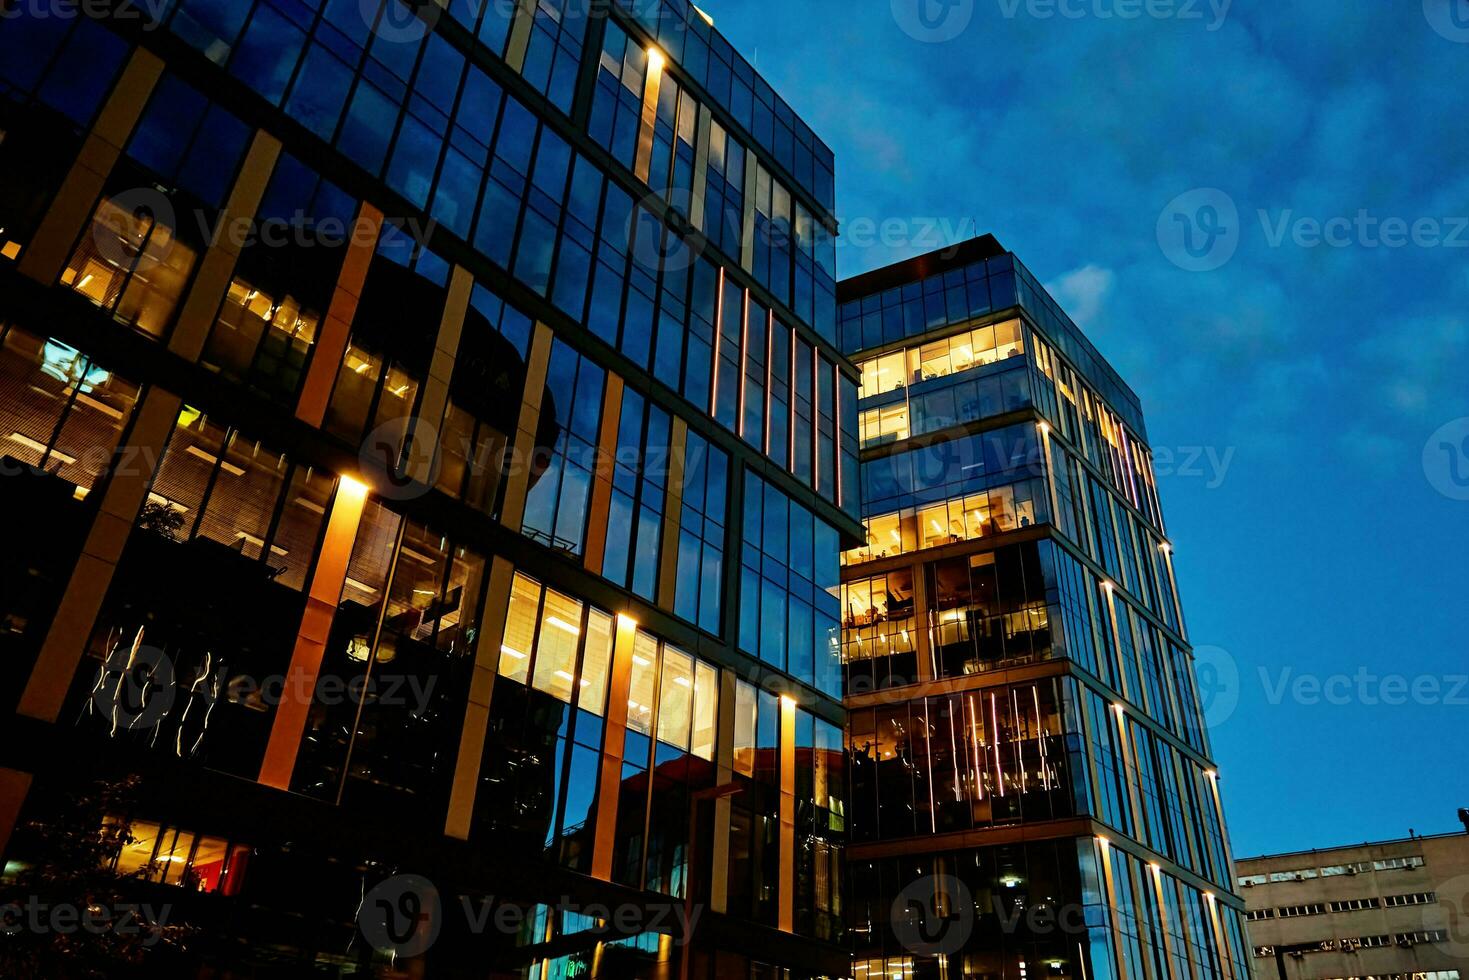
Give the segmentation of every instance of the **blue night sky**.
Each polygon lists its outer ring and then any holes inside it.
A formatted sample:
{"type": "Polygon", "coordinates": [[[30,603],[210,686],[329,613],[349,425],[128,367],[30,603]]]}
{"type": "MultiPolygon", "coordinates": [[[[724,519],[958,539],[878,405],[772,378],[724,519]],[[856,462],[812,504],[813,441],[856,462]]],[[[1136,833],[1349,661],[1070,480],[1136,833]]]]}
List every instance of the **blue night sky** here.
{"type": "Polygon", "coordinates": [[[836,151],[838,207],[846,229],[865,233],[838,250],[845,277],[988,230],[1029,265],[1142,397],[1194,642],[1237,855],[1457,830],[1456,808],[1469,805],[1469,692],[1466,647],[1469,517],[1469,181],[1464,79],[1469,78],[1469,4],[1462,0],[1274,3],[1242,0],[1218,18],[1219,0],[1153,0],[1152,10],[1190,16],[1149,17],[1141,0],[763,0],[707,0],[717,24],[836,151]],[[1097,16],[1135,8],[1142,17],[1097,16]]]}

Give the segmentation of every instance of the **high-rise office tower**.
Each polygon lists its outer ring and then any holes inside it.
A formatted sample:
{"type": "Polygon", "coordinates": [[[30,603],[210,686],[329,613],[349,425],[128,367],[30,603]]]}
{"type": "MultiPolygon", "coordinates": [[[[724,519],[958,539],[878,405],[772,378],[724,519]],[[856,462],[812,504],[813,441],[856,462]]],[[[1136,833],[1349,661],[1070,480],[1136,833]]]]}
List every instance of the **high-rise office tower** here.
{"type": "MultiPolygon", "coordinates": [[[[164,0],[152,3],[4,4],[0,42],[0,502],[6,520],[0,651],[7,673],[0,744],[0,842],[6,847],[5,895],[24,895],[59,838],[73,859],[95,844],[123,901],[146,900],[197,930],[188,944],[128,948],[152,975],[518,977],[816,976],[844,974],[842,883],[845,825],[838,555],[859,540],[855,371],[836,346],[833,161],[829,150],[688,0],[164,0]]],[[[69,892],[51,864],[51,901],[106,906],[91,884],[69,892]]],[[[22,934],[43,957],[53,937],[42,927],[22,934]]]]}
{"type": "Polygon", "coordinates": [[[845,553],[842,577],[843,644],[851,774],[849,922],[857,949],[856,978],[1163,980],[1249,977],[1247,948],[1212,763],[1139,401],[1023,265],[989,236],[844,281],[839,288],[841,345],[862,369],[859,415],[865,546],[845,553]]]}

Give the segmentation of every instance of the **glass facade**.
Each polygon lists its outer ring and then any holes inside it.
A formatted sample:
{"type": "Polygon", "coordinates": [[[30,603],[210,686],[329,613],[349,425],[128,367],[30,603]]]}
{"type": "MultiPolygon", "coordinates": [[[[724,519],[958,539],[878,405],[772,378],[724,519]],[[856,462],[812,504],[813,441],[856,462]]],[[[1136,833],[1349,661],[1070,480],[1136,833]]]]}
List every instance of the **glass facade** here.
{"type": "MultiPolygon", "coordinates": [[[[24,767],[33,815],[100,779],[120,779],[129,797],[77,808],[106,839],[104,867],[173,896],[222,940],[190,954],[200,974],[461,976],[466,962],[509,977],[719,977],[996,976],[1244,978],[1244,937],[1182,611],[1138,401],[1015,257],[994,247],[836,284],[833,155],[696,7],[683,1],[166,0],[146,25],[12,11],[0,31],[0,504],[18,516],[0,594],[0,651],[18,671],[4,698],[40,749],[12,746],[0,768],[24,767]],[[902,898],[986,914],[1078,910],[1064,931],[981,926],[965,949],[937,958],[913,946],[902,898]],[[430,882],[442,902],[385,938],[362,918],[405,879],[430,882]],[[490,897],[515,923],[476,931],[451,919],[490,897]]],[[[7,860],[32,867],[40,856],[24,822],[7,860]]]]}
{"type": "Polygon", "coordinates": [[[1234,893],[1227,836],[1138,400],[1018,261],[990,238],[843,283],[842,342],[862,370],[858,404],[865,541],[842,555],[842,641],[851,781],[852,886],[849,922],[858,944],[856,975],[918,977],[1043,975],[1053,977],[1250,977],[1241,903],[1234,893]],[[933,915],[971,926],[949,947],[934,943],[933,915]]]}
{"type": "Polygon", "coordinates": [[[837,347],[834,168],[831,152],[695,7],[684,3],[165,0],[128,21],[11,10],[0,30],[0,456],[0,504],[26,516],[0,591],[0,649],[21,673],[6,702],[27,723],[76,741],[84,765],[36,767],[35,808],[100,772],[125,777],[134,797],[99,809],[108,870],[200,896],[222,942],[190,954],[204,972],[450,976],[472,961],[507,976],[844,975],[849,811],[840,642],[840,554],[859,537],[859,373],[837,347]],[[370,893],[408,875],[433,881],[449,913],[489,893],[522,920],[472,936],[441,915],[442,936],[422,950],[369,929],[370,893]],[[585,903],[643,912],[636,926],[612,931],[585,903]],[[686,902],[706,921],[677,926],[686,902]]]}

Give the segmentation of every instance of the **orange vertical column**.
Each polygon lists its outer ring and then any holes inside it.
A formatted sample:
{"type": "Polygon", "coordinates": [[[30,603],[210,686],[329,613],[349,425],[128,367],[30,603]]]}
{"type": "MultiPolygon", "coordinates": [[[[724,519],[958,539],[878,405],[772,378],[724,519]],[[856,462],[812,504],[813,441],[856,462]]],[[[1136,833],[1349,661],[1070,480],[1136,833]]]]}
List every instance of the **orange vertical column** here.
{"type": "Polygon", "coordinates": [[[136,460],[135,465],[119,466],[110,474],[106,492],[17,708],[17,714],[48,722],[56,721],[99,614],[127,542],[181,408],[180,398],[157,387],[148,390],[125,446],[137,451],[117,456],[136,460]]]}
{"type": "Polygon", "coordinates": [[[788,697],[781,697],[780,702],[780,837],[778,922],[781,932],[794,933],[796,818],[796,702],[788,697]]]}
{"type": "Polygon", "coordinates": [[[232,280],[247,236],[244,231],[257,214],[282,150],[282,142],[264,131],[257,131],[226,204],[215,237],[200,263],[169,342],[169,350],[190,362],[197,362],[202,354],[232,280]]]}
{"type": "Polygon", "coordinates": [[[655,48],[650,48],[647,53],[648,62],[643,97],[639,136],[635,157],[635,172],[640,179],[646,182],[649,178],[663,73],[665,62],[664,56],[655,48]]]}
{"type": "Polygon", "coordinates": [[[617,817],[622,778],[621,774],[625,748],[627,718],[634,650],[637,634],[637,623],[623,614],[618,617],[610,686],[610,693],[595,815],[596,829],[594,840],[592,875],[597,878],[610,881],[612,876],[617,817]]]}
{"type": "Polygon", "coordinates": [[[46,285],[57,283],[72,250],[91,216],[105,185],[135,128],[165,68],[164,62],[149,51],[138,47],[134,52],[107,100],[50,208],[20,261],[19,272],[46,285]]]}
{"type": "Polygon", "coordinates": [[[327,531],[308,594],[306,609],[299,629],[280,704],[277,709],[259,779],[262,784],[285,790],[289,787],[329,634],[346,579],[349,561],[367,498],[367,487],[342,477],[328,522],[327,531]]]}
{"type": "Polygon", "coordinates": [[[511,453],[510,471],[506,481],[501,517],[501,525],[518,534],[521,530],[537,445],[541,414],[554,338],[550,327],[538,322],[535,326],[527,359],[526,381],[511,453]]]}
{"type": "Polygon", "coordinates": [[[382,227],[383,215],[376,207],[364,202],[354,225],[343,267],[311,360],[296,411],[297,419],[319,428],[325,417],[332,389],[350,338],[351,328],[382,227]]]}
{"type": "Polygon", "coordinates": [[[683,505],[683,490],[687,460],[688,425],[684,420],[675,415],[671,430],[665,493],[663,528],[663,538],[661,546],[657,598],[659,607],[671,613],[675,608],[678,586],[677,582],[681,519],[683,505]]]}
{"type": "Polygon", "coordinates": [[[933,657],[931,628],[931,607],[932,599],[929,594],[927,564],[920,562],[912,567],[914,590],[914,644],[916,652],[918,680],[924,682],[933,680],[939,673],[933,657]]]}
{"type": "Polygon", "coordinates": [[[601,574],[606,548],[606,533],[611,501],[624,387],[624,381],[617,374],[609,372],[604,392],[604,399],[588,518],[588,530],[583,563],[585,569],[595,574],[601,574]]]}

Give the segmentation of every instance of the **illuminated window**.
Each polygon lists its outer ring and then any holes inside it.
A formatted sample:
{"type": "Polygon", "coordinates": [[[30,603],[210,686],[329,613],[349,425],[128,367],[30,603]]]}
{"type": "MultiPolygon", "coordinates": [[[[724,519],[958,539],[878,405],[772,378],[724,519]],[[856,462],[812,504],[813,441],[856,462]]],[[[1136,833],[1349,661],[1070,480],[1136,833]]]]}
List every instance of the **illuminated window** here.
{"type": "Polygon", "coordinates": [[[659,649],[659,642],[649,634],[638,631],[635,638],[630,678],[627,724],[628,728],[645,735],[651,734],[653,729],[655,695],[659,649]]]}
{"type": "Polygon", "coordinates": [[[588,616],[587,639],[584,655],[577,703],[578,707],[600,717],[604,714],[607,697],[608,678],[614,646],[614,634],[613,617],[593,607],[588,616]]]}
{"type": "Polygon", "coordinates": [[[79,292],[123,322],[158,340],[165,335],[195,264],[196,250],[177,239],[174,229],[163,223],[158,213],[146,207],[126,208],[105,197],[99,204],[88,227],[62,275],[61,283],[79,292]]]}
{"type": "Polygon", "coordinates": [[[109,833],[125,834],[126,839],[119,850],[108,862],[111,869],[120,876],[180,887],[193,891],[230,896],[240,894],[252,850],[246,845],[211,837],[203,837],[175,828],[144,821],[125,822],[109,818],[109,833]]]}
{"type": "Polygon", "coordinates": [[[862,444],[864,447],[901,441],[908,438],[910,434],[908,406],[905,402],[894,405],[871,409],[862,413],[859,421],[862,444]]]}
{"type": "Polygon", "coordinates": [[[734,771],[739,774],[754,777],[756,763],[756,732],[758,707],[757,690],[754,686],[742,681],[736,681],[736,700],[734,712],[734,771]]]}
{"type": "Polygon", "coordinates": [[[499,662],[499,673],[522,684],[527,683],[535,640],[537,617],[540,604],[541,590],[540,584],[518,573],[513,582],[499,662]]]}
{"type": "Polygon", "coordinates": [[[577,654],[581,639],[582,603],[547,589],[540,624],[540,631],[535,653],[534,688],[553,695],[563,702],[571,703],[576,666],[577,654]]]}
{"type": "Polygon", "coordinates": [[[304,378],[306,364],[324,315],[332,300],[356,214],[357,202],[289,154],[281,156],[256,217],[258,231],[242,247],[231,284],[200,359],[201,364],[225,377],[282,397],[295,396],[304,378]]]}
{"type": "Polygon", "coordinates": [[[300,465],[235,430],[217,424],[195,408],[185,407],[178,419],[138,522],[140,526],[169,540],[186,541],[201,538],[213,541],[251,561],[264,562],[275,582],[297,590],[303,589],[337,480],[333,475],[300,465]]]}
{"type": "Polygon", "coordinates": [[[140,395],[138,386],[103,369],[75,348],[13,328],[0,328],[0,455],[55,475],[75,485],[75,495],[82,498],[102,476],[140,395]]]}
{"type": "MultiPolygon", "coordinates": [[[[324,424],[325,429],[350,441],[360,439],[365,430],[381,430],[395,420],[406,422],[413,412],[419,388],[419,380],[400,364],[385,360],[383,356],[354,342],[347,347],[332,394],[324,424]]],[[[390,471],[400,463],[395,453],[403,448],[399,445],[381,448],[393,458],[381,460],[390,471]]],[[[384,429],[401,437],[407,432],[406,423],[401,430],[384,429]]]]}
{"type": "Polygon", "coordinates": [[[664,647],[657,725],[657,736],[660,742],[688,751],[693,701],[693,660],[685,654],[671,647],[664,647]]]}
{"type": "Polygon", "coordinates": [[[715,757],[718,721],[719,671],[711,666],[700,661],[696,666],[694,682],[693,725],[691,754],[711,762],[715,757]]]}

